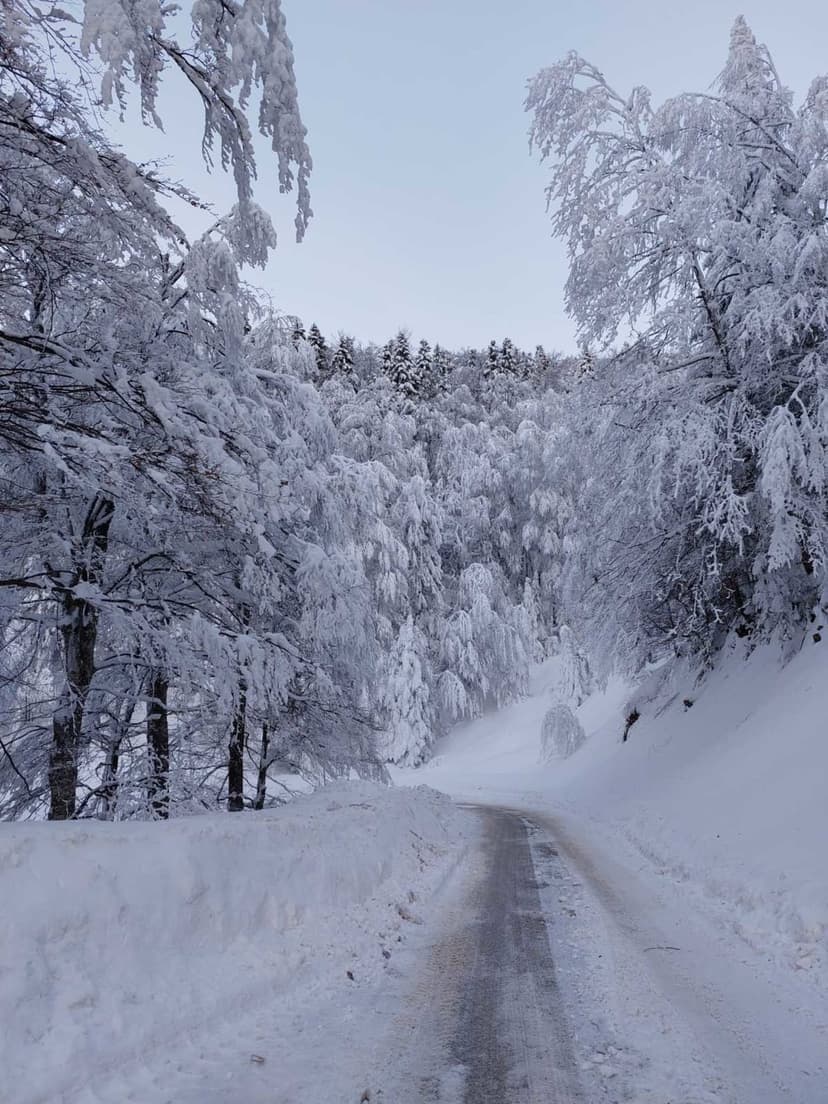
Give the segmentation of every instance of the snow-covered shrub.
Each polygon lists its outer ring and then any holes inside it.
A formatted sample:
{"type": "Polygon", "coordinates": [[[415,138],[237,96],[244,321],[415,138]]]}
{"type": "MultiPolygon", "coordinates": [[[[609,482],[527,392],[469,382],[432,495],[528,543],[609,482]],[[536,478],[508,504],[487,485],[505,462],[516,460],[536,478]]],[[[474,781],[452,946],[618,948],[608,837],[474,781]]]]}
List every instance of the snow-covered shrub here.
{"type": "Polygon", "coordinates": [[[544,761],[554,758],[568,758],[587,740],[585,730],[569,706],[558,702],[545,715],[542,723],[541,740],[541,754],[544,761]]]}
{"type": "Polygon", "coordinates": [[[561,695],[576,707],[582,704],[590,688],[590,675],[588,661],[568,625],[562,625],[559,632],[560,680],[559,686],[561,695]]]}

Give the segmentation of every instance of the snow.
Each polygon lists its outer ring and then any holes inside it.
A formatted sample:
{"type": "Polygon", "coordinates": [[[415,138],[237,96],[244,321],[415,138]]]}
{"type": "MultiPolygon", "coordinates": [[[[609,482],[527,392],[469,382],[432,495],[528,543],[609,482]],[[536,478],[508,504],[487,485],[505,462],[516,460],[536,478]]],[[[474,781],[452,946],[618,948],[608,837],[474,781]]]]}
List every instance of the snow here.
{"type": "Polygon", "coordinates": [[[587,739],[570,757],[543,761],[542,721],[572,682],[559,662],[539,667],[527,699],[455,729],[426,768],[398,773],[410,788],[341,783],[271,812],[191,817],[165,823],[31,823],[4,826],[0,839],[0,896],[5,906],[0,938],[0,1061],[15,1104],[225,1104],[229,1098],[252,1104],[355,1104],[366,1090],[372,1099],[410,1101],[415,1072],[431,1052],[421,1016],[433,946],[467,910],[469,877],[482,861],[475,819],[421,781],[469,800],[531,811],[535,871],[547,914],[557,974],[590,1103],[692,1101],[696,1104],[822,1104],[828,1015],[825,999],[827,902],[824,854],[828,815],[822,793],[828,758],[821,725],[828,706],[823,647],[809,642],[789,662],[769,647],[746,658],[736,649],[700,684],[685,670],[656,670],[637,688],[619,680],[573,709],[587,739]],[[622,743],[625,718],[633,706],[642,714],[622,743]]]}
{"type": "Polygon", "coordinates": [[[565,758],[574,753],[586,738],[585,731],[570,707],[562,703],[558,703],[551,708],[544,717],[542,729],[542,748],[544,760],[555,756],[565,758]]]}
{"type": "Polygon", "coordinates": [[[309,1078],[322,1099],[339,1099],[316,1064],[323,1047],[333,1076],[347,1079],[348,1048],[364,1055],[383,1024],[359,1018],[361,1052],[347,1023],[364,985],[363,1004],[398,961],[405,941],[464,852],[468,819],[446,798],[424,788],[404,790],[356,782],[328,788],[272,812],[194,817],[165,823],[82,823],[5,825],[0,836],[0,898],[3,902],[0,950],[0,1067],[15,1104],[191,1100],[226,1100],[228,1076],[247,1102],[299,1100],[302,1078],[309,1078]]]}
{"type": "Polygon", "coordinates": [[[570,758],[543,758],[542,721],[568,682],[557,660],[539,667],[528,699],[458,727],[438,745],[436,759],[416,772],[396,772],[398,781],[422,780],[467,801],[524,810],[540,842],[534,852],[535,871],[546,909],[558,976],[590,1102],[628,1100],[649,1104],[670,1100],[712,1104],[825,1104],[828,1079],[828,867],[826,863],[828,748],[823,729],[828,706],[824,645],[810,639],[785,663],[777,647],[766,646],[746,657],[741,646],[729,650],[713,672],[699,683],[687,669],[653,671],[639,687],[617,680],[575,709],[588,739],[570,758]],[[641,714],[622,742],[626,719],[634,706],[641,714]]]}
{"type": "Polygon", "coordinates": [[[559,691],[559,668],[554,660],[536,670],[532,694],[525,700],[457,728],[437,746],[434,760],[412,777],[469,800],[493,800],[529,808],[554,809],[618,849],[626,847],[626,860],[674,884],[683,897],[716,917],[756,950],[824,985],[828,978],[828,802],[825,795],[828,755],[824,718],[828,715],[825,644],[808,641],[787,663],[776,646],[766,646],[747,657],[735,647],[700,685],[686,669],[673,673],[661,687],[657,674],[638,690],[617,679],[574,711],[587,733],[587,742],[569,758],[542,763],[542,724],[559,691]],[[623,743],[624,722],[632,704],[642,713],[623,743]]]}

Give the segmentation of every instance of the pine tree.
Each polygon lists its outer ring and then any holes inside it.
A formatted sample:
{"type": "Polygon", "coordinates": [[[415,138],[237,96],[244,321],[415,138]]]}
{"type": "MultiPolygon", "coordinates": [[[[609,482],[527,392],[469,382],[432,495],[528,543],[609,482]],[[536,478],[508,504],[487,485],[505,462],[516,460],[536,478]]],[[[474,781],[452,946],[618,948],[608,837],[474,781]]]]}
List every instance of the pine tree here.
{"type": "Polygon", "coordinates": [[[308,342],[314,350],[317,371],[321,379],[325,379],[328,373],[329,361],[329,354],[325,339],[315,321],[311,326],[308,332],[308,342]]]}
{"type": "Polygon", "coordinates": [[[354,339],[341,333],[331,360],[330,366],[331,374],[338,376],[345,380],[352,381],[355,359],[354,339]]]}
{"type": "Polygon", "coordinates": [[[381,347],[380,358],[383,374],[390,379],[392,377],[395,346],[395,339],[391,338],[381,347]]]}
{"type": "Polygon", "coordinates": [[[550,360],[542,344],[540,344],[536,346],[534,354],[532,367],[534,377],[540,382],[545,381],[550,367],[550,360]]]}
{"type": "Polygon", "coordinates": [[[500,360],[500,351],[496,341],[492,338],[488,347],[484,369],[484,373],[487,378],[491,379],[499,373],[501,367],[500,360]]]}
{"type": "Polygon", "coordinates": [[[577,363],[575,377],[577,382],[581,383],[594,380],[595,376],[595,363],[593,355],[588,348],[584,348],[577,363]]]}
{"type": "Polygon", "coordinates": [[[417,399],[432,399],[436,393],[436,389],[433,376],[433,358],[430,345],[427,340],[422,339],[419,344],[413,367],[413,381],[417,399]]]}
{"type": "Polygon", "coordinates": [[[434,347],[432,359],[432,375],[434,386],[435,394],[445,392],[448,386],[448,378],[451,367],[451,363],[449,355],[438,342],[434,347]]]}
{"type": "Polygon", "coordinates": [[[511,339],[505,338],[501,346],[498,359],[498,364],[500,371],[507,375],[513,376],[518,374],[518,353],[511,339]]]}
{"type": "Polygon", "coordinates": [[[411,354],[409,337],[406,331],[400,330],[391,344],[388,362],[387,372],[397,392],[407,400],[412,400],[416,398],[418,393],[417,380],[411,354]]]}

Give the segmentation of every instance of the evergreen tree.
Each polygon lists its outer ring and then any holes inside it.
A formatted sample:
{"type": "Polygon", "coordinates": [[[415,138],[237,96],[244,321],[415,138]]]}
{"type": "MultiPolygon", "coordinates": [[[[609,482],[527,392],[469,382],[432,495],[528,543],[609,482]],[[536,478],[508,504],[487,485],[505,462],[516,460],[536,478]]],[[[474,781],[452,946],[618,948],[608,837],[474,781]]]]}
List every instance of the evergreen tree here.
{"type": "Polygon", "coordinates": [[[448,378],[451,367],[451,363],[449,355],[438,342],[434,347],[432,358],[432,376],[435,395],[444,392],[448,386],[448,378]]]}
{"type": "Polygon", "coordinates": [[[551,365],[550,360],[542,344],[540,344],[536,346],[532,361],[532,373],[535,379],[540,383],[546,382],[551,365]]]}
{"type": "Polygon", "coordinates": [[[383,345],[380,354],[380,358],[383,374],[390,379],[392,378],[394,357],[395,353],[395,340],[393,337],[383,345]]]}
{"type": "Polygon", "coordinates": [[[301,342],[306,341],[306,334],[302,320],[297,317],[294,319],[292,327],[291,338],[294,348],[298,348],[301,342]]]}
{"type": "Polygon", "coordinates": [[[413,381],[416,392],[416,397],[420,399],[431,399],[436,393],[436,389],[433,374],[433,357],[430,345],[427,340],[422,339],[419,344],[413,367],[413,381]]]}
{"type": "Polygon", "coordinates": [[[595,377],[595,363],[594,356],[587,347],[582,352],[577,362],[575,376],[576,382],[581,383],[593,380],[595,377]]]}
{"type": "Polygon", "coordinates": [[[511,339],[505,338],[500,349],[498,359],[498,366],[501,372],[507,375],[513,376],[518,374],[518,353],[511,339]]]}
{"type": "Polygon", "coordinates": [[[485,376],[490,379],[497,375],[501,368],[500,357],[500,351],[496,342],[493,338],[488,345],[484,371],[485,376]]]}
{"type": "Polygon", "coordinates": [[[352,381],[355,361],[354,339],[346,335],[341,334],[331,359],[330,368],[332,374],[341,378],[352,381]]]}
{"type": "Polygon", "coordinates": [[[413,400],[418,396],[418,390],[416,372],[411,353],[409,336],[406,331],[400,330],[391,344],[388,360],[388,375],[396,391],[407,400],[413,400]]]}
{"type": "Polygon", "coordinates": [[[329,359],[329,353],[325,339],[315,321],[309,329],[307,339],[314,351],[316,366],[320,379],[325,379],[328,373],[329,359]]]}

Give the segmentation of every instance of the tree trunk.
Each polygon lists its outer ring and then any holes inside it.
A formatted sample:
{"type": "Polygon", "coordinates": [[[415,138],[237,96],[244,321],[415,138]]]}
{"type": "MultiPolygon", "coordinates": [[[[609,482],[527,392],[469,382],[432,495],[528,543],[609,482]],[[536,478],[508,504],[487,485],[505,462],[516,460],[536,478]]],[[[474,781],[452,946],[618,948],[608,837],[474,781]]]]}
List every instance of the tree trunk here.
{"type": "Polygon", "coordinates": [[[94,653],[97,634],[97,611],[86,602],[68,594],[63,598],[63,623],[61,627],[64,656],[65,685],[54,713],[52,727],[53,737],[48,770],[50,793],[49,820],[71,819],[75,815],[78,770],[77,759],[82,730],[84,709],[94,671],[94,653]]]}
{"type": "Polygon", "coordinates": [[[103,820],[109,820],[113,819],[118,797],[118,774],[121,742],[122,736],[120,727],[113,737],[107,753],[100,796],[98,817],[103,820]]]}
{"type": "Polygon", "coordinates": [[[119,780],[118,775],[121,746],[128,735],[137,702],[135,698],[129,697],[119,711],[115,720],[104,766],[98,806],[97,817],[103,820],[113,820],[116,812],[119,793],[119,780]]]}
{"type": "Polygon", "coordinates": [[[228,794],[227,805],[228,811],[242,811],[244,807],[244,754],[246,743],[246,688],[244,682],[240,682],[238,700],[233,718],[229,747],[228,774],[228,794]]]}
{"type": "Polygon", "coordinates": [[[165,672],[156,671],[152,673],[146,723],[147,741],[149,764],[148,795],[150,806],[156,819],[167,819],[169,815],[169,738],[168,715],[168,680],[165,672]]]}
{"type": "Polygon", "coordinates": [[[113,503],[99,494],[93,499],[86,516],[82,530],[74,544],[75,563],[80,565],[74,573],[72,585],[62,588],[61,607],[61,632],[65,681],[53,718],[52,730],[53,734],[48,771],[50,798],[49,820],[71,819],[75,815],[78,768],[77,760],[82,730],[84,709],[95,668],[95,651],[98,627],[98,610],[87,599],[77,597],[73,589],[79,583],[98,583],[102,563],[108,544],[109,531],[113,515],[113,503]]]}
{"type": "Polygon", "coordinates": [[[267,722],[263,722],[262,729],[260,757],[258,771],[256,794],[253,807],[254,809],[259,810],[263,809],[266,797],[267,781],[268,756],[269,752],[269,731],[267,722]]]}
{"type": "Polygon", "coordinates": [[[52,730],[52,745],[49,758],[48,777],[50,792],[50,807],[48,816],[50,820],[72,819],[76,809],[77,769],[77,752],[82,726],[84,704],[89,684],[73,679],[67,670],[67,684],[53,717],[52,730]]]}

